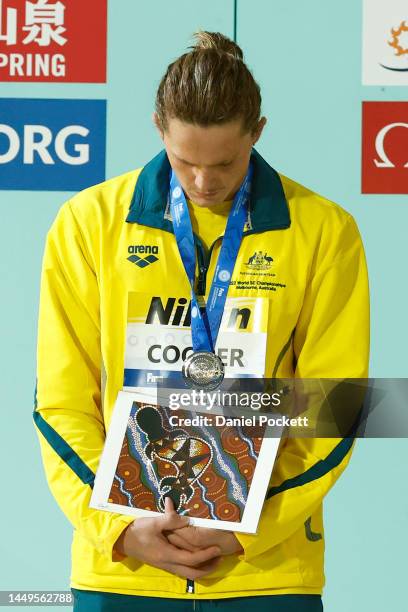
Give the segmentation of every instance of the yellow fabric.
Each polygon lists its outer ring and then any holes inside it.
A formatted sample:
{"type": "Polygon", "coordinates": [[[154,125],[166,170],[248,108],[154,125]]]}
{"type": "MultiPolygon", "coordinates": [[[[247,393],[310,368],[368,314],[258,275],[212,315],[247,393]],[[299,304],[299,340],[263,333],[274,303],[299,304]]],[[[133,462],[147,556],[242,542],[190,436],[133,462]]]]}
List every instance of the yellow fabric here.
{"type": "Polygon", "coordinates": [[[229,212],[232,204],[232,200],[212,205],[208,207],[201,206],[187,199],[193,231],[199,236],[208,251],[216,239],[224,234],[229,212]]]}
{"type": "MultiPolygon", "coordinates": [[[[43,263],[39,315],[37,365],[37,412],[94,474],[97,469],[116,396],[123,384],[128,292],[149,292],[171,287],[175,295],[189,295],[189,285],[171,232],[125,221],[140,171],[134,171],[81,192],[61,208],[47,238],[43,263]],[[128,261],[129,244],[158,244],[159,260],[142,271],[128,261]]],[[[273,257],[274,291],[260,283],[255,294],[271,300],[266,361],[266,376],[288,377],[366,377],[368,373],[369,325],[367,271],[361,239],[353,218],[343,209],[285,177],[280,176],[292,219],[290,228],[244,235],[231,281],[236,281],[254,254],[260,251],[273,257]]],[[[265,501],[257,535],[236,534],[244,549],[244,554],[226,556],[212,574],[195,582],[195,594],[186,593],[186,580],[130,558],[112,557],[115,540],[134,518],[88,508],[92,488],[69,465],[70,456],[57,454],[47,437],[37,429],[46,475],[52,493],[73,527],[71,587],[164,597],[207,598],[264,594],[321,593],[324,583],[324,549],[322,501],[350,460],[350,451],[324,475],[292,487],[265,501]],[[310,517],[310,528],[323,536],[315,541],[308,539],[304,524],[310,517]]],[[[273,487],[289,482],[325,461],[339,448],[339,439],[287,439],[281,443],[271,480],[273,487]]],[[[207,286],[208,292],[220,246],[219,240],[212,251],[207,286]]],[[[254,295],[253,291],[232,283],[228,292],[232,296],[254,295]]]]}

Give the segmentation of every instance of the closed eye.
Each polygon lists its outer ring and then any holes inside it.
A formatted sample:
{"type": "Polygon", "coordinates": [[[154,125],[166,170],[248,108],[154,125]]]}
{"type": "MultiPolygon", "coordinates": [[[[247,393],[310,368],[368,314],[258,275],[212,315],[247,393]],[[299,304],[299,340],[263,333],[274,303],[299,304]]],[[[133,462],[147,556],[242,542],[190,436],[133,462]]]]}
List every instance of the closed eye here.
{"type": "MultiPolygon", "coordinates": [[[[228,162],[223,162],[219,164],[215,164],[211,167],[227,167],[232,165],[232,161],[226,161],[228,162]]],[[[194,166],[194,164],[176,156],[177,160],[181,163],[188,166],[194,166]]]]}

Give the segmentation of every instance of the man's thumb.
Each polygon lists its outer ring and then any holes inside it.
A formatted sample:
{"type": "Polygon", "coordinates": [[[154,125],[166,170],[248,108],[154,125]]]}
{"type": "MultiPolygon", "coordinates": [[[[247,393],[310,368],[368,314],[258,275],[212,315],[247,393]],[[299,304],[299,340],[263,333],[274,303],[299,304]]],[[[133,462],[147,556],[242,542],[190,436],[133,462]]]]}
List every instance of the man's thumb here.
{"type": "Polygon", "coordinates": [[[188,526],[190,523],[190,518],[187,516],[183,516],[179,515],[174,511],[167,512],[160,517],[161,521],[161,526],[162,530],[166,530],[179,529],[188,526]]]}
{"type": "Polygon", "coordinates": [[[169,513],[174,511],[175,510],[173,500],[168,496],[166,496],[164,500],[165,510],[166,513],[169,513]]]}

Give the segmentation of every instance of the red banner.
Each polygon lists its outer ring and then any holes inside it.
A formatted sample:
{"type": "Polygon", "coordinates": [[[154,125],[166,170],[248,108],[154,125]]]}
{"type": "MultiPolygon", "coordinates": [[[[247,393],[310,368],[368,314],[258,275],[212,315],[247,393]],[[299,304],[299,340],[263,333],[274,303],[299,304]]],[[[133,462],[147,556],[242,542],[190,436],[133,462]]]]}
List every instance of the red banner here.
{"type": "Polygon", "coordinates": [[[75,82],[102,83],[106,82],[106,41],[107,19],[107,0],[0,0],[0,81],[60,82],[75,82]]]}
{"type": "Polygon", "coordinates": [[[408,194],[408,102],[363,102],[362,129],[362,193],[373,194],[408,194]]]}

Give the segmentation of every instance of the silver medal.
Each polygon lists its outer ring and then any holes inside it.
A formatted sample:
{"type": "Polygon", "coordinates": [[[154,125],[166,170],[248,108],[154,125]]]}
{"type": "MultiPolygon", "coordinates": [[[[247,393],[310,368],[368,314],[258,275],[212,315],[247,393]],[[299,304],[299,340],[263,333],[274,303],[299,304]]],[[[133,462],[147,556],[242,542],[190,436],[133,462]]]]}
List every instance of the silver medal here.
{"type": "Polygon", "coordinates": [[[196,351],[188,356],[183,365],[182,371],[183,377],[187,384],[192,387],[197,387],[206,390],[211,390],[217,388],[223,380],[225,371],[224,366],[219,356],[209,351],[196,351]]]}

